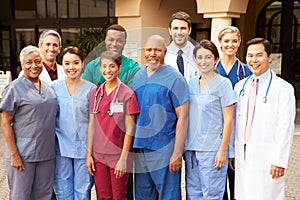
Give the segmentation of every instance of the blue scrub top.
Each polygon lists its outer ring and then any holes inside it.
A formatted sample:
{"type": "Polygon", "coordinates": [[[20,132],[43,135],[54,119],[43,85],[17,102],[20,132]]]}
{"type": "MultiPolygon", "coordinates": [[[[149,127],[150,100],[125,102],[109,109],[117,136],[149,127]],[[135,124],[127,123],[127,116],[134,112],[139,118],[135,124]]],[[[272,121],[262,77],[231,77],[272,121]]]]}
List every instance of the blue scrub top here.
{"type": "Polygon", "coordinates": [[[65,79],[61,79],[53,82],[52,85],[57,97],[59,108],[58,114],[56,118],[56,130],[55,130],[58,141],[59,149],[61,157],[62,156],[73,158],[85,158],[86,154],[86,142],[88,129],[89,117],[89,104],[90,94],[91,90],[97,86],[87,81],[77,89],[75,93],[71,96],[68,91],[66,84],[65,79]]]}
{"type": "Polygon", "coordinates": [[[204,88],[200,92],[199,85],[199,77],[192,78],[189,83],[190,89],[190,96],[189,123],[188,132],[185,145],[185,150],[204,151],[217,151],[219,148],[221,143],[224,123],[223,114],[222,108],[231,105],[237,102],[237,99],[232,87],[231,83],[228,79],[218,74],[214,78],[210,80],[204,88]]]}
{"type": "Polygon", "coordinates": [[[235,84],[242,79],[252,74],[252,72],[251,72],[246,64],[241,62],[238,60],[236,60],[236,61],[228,74],[226,72],[221,62],[218,63],[217,68],[216,68],[218,72],[221,76],[229,78],[231,82],[233,89],[235,85],[235,84]],[[244,74],[243,69],[244,67],[245,72],[244,74]],[[238,68],[240,64],[240,68],[238,69],[238,68]],[[238,74],[237,71],[237,69],[238,70],[238,74]]]}
{"type": "Polygon", "coordinates": [[[135,75],[132,83],[132,87],[136,94],[138,102],[140,108],[140,112],[137,116],[137,124],[134,145],[135,148],[144,148],[152,150],[158,150],[164,148],[168,151],[174,146],[173,142],[175,135],[177,116],[174,109],[180,106],[189,100],[188,86],[185,79],[180,73],[167,64],[166,66],[161,66],[155,73],[148,77],[146,67],[135,75]]]}

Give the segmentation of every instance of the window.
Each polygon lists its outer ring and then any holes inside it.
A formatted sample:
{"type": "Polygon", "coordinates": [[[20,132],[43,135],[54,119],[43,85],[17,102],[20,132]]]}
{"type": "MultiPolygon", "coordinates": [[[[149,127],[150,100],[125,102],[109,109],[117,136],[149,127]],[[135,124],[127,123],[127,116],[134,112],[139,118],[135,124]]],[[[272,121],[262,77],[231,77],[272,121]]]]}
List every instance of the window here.
{"type": "Polygon", "coordinates": [[[9,69],[10,57],[10,40],[9,31],[7,30],[3,30],[2,33],[2,45],[1,47],[2,51],[0,53],[0,69],[3,70],[11,70],[9,69]]]}
{"type": "Polygon", "coordinates": [[[46,0],[47,4],[47,18],[57,18],[57,11],[56,7],[57,8],[56,4],[56,0],[46,0]]]}
{"type": "MultiPolygon", "coordinates": [[[[272,50],[274,53],[278,53],[281,51],[280,46],[281,37],[280,33],[282,26],[281,27],[282,9],[282,1],[277,0],[279,1],[273,1],[262,10],[258,17],[257,26],[257,36],[267,38],[272,44],[272,50]]],[[[297,27],[299,23],[300,17],[300,5],[299,1],[295,0],[294,3],[294,7],[292,27],[292,32],[293,32],[291,40],[290,49],[293,49],[300,48],[300,31],[297,27]]]]}
{"type": "Polygon", "coordinates": [[[69,8],[69,18],[78,18],[79,16],[79,10],[78,3],[79,5],[79,0],[69,0],[69,4],[68,2],[69,8]]]}
{"type": "Polygon", "coordinates": [[[65,47],[69,46],[72,42],[73,41],[75,40],[76,36],[76,34],[80,33],[80,28],[64,28],[62,29],[61,30],[62,43],[64,47],[65,47]]]}
{"type": "Polygon", "coordinates": [[[92,17],[104,17],[108,16],[109,2],[108,0],[80,0],[80,16],[81,18],[92,17]]]}
{"type": "Polygon", "coordinates": [[[58,12],[58,18],[68,18],[68,8],[67,4],[68,6],[67,2],[68,4],[67,0],[61,0],[59,1],[58,12]]]}
{"type": "Polygon", "coordinates": [[[38,0],[37,3],[37,18],[46,18],[46,1],[44,0],[38,0]]]}
{"type": "Polygon", "coordinates": [[[15,18],[18,19],[32,19],[36,18],[36,5],[35,0],[25,0],[27,1],[19,0],[15,0],[15,18]]]}

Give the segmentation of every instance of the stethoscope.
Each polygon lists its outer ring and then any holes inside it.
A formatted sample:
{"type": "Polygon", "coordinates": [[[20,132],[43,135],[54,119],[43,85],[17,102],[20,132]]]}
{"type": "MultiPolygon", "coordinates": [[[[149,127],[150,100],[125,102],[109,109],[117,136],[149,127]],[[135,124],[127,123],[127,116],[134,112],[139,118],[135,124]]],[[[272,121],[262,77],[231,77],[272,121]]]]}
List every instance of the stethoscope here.
{"type": "MultiPolygon", "coordinates": [[[[236,74],[238,81],[240,81],[240,74],[239,76],[240,69],[242,69],[243,77],[244,79],[246,76],[246,71],[244,66],[241,61],[237,58],[238,65],[237,69],[236,74]]],[[[215,67],[216,70],[218,66],[221,61],[221,57],[216,64],[215,67]]]]}
{"type": "MultiPolygon", "coordinates": [[[[263,103],[266,103],[267,102],[267,98],[271,83],[272,83],[272,77],[273,75],[270,69],[270,78],[266,92],[264,97],[263,98],[263,103]]],[[[244,89],[247,82],[252,76],[249,76],[245,81],[241,90],[239,94],[239,96],[244,96],[245,90],[246,89],[244,89]]]]}
{"type": "MultiPolygon", "coordinates": [[[[104,93],[103,86],[104,88],[105,83],[104,83],[96,90],[94,98],[94,103],[92,113],[95,114],[99,113],[100,112],[99,105],[101,100],[102,100],[104,93]],[[98,100],[97,102],[97,97],[99,94],[100,92],[100,96],[98,100]]],[[[112,116],[114,113],[112,109],[111,108],[112,104],[116,101],[116,98],[118,94],[121,83],[119,80],[118,83],[117,88],[111,103],[110,108],[107,112],[109,116],[112,116]]]]}

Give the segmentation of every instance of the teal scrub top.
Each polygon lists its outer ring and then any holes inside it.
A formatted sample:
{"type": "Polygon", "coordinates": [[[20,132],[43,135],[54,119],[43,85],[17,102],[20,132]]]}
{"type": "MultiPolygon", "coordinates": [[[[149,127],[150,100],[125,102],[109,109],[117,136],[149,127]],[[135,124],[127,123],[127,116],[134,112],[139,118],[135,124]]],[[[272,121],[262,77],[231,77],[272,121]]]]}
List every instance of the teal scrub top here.
{"type": "MultiPolygon", "coordinates": [[[[119,79],[125,84],[131,88],[131,85],[133,77],[136,73],[136,72],[140,70],[140,66],[137,62],[132,59],[125,56],[122,56],[122,68],[118,75],[119,79]]],[[[100,57],[97,58],[89,62],[86,67],[82,76],[82,78],[95,84],[95,85],[99,85],[105,82],[105,80],[102,75],[100,71],[100,64],[99,66],[100,61],[100,57]]]]}

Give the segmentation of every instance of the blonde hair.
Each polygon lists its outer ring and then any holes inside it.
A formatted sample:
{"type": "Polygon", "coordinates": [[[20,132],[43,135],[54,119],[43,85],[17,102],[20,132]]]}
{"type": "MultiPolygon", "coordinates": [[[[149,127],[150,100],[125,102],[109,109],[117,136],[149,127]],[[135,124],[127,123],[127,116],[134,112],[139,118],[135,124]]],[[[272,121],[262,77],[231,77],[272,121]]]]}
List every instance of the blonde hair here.
{"type": "Polygon", "coordinates": [[[230,26],[226,27],[219,32],[218,39],[220,42],[222,39],[222,38],[224,35],[230,33],[228,34],[235,33],[237,35],[239,40],[241,41],[241,36],[240,32],[238,28],[234,26],[230,26]]]}

